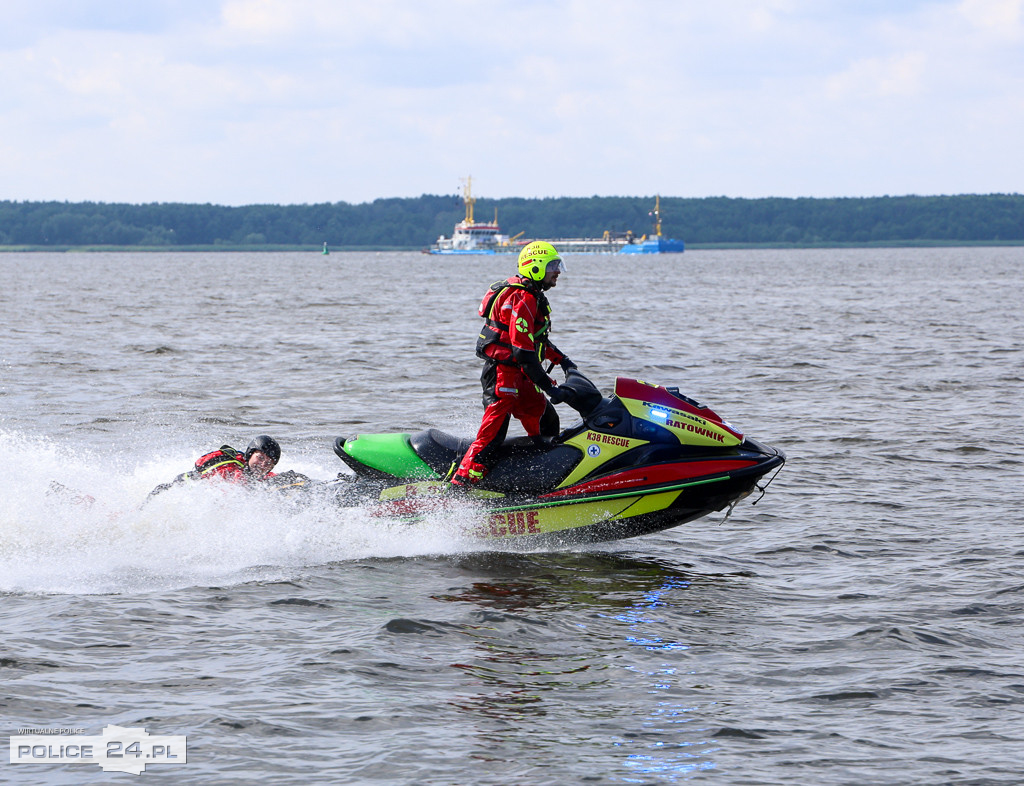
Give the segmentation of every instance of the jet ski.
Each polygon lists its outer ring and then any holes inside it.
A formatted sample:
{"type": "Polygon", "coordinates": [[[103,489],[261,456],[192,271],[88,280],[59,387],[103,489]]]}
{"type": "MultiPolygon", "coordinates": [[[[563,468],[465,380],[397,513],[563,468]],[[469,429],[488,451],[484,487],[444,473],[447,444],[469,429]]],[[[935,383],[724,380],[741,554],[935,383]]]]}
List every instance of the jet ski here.
{"type": "Polygon", "coordinates": [[[780,450],[746,437],[709,408],[684,395],[678,389],[618,376],[613,395],[605,397],[585,375],[571,369],[562,387],[573,391],[569,404],[582,416],[579,422],[540,444],[528,436],[506,439],[491,470],[475,487],[454,487],[448,482],[472,441],[433,428],[411,433],[363,434],[335,439],[334,452],[352,472],[326,484],[340,505],[364,504],[377,516],[411,523],[458,509],[452,521],[467,522],[465,535],[514,547],[535,548],[617,540],[671,528],[733,506],[759,488],[757,481],[785,465],[785,454],[780,450]]]}

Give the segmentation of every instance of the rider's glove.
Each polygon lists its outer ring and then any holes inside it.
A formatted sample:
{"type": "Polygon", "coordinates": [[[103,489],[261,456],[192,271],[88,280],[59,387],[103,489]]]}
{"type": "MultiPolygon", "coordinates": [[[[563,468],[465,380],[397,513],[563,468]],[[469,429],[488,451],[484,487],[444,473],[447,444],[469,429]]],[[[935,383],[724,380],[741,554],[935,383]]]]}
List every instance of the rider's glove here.
{"type": "Polygon", "coordinates": [[[572,360],[565,356],[559,364],[561,368],[567,375],[570,369],[574,370],[578,370],[577,366],[572,360]]]}
{"type": "Polygon", "coordinates": [[[575,397],[575,392],[571,388],[561,387],[553,387],[548,393],[549,398],[553,404],[557,404],[567,402],[571,404],[575,397]]]}

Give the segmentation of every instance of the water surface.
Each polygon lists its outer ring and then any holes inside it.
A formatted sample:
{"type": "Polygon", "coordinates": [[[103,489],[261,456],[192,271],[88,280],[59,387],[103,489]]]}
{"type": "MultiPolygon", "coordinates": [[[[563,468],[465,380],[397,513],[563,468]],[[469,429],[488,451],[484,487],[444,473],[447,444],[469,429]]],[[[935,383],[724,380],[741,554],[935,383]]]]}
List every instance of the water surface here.
{"type": "MultiPolygon", "coordinates": [[[[147,491],[224,442],[241,447],[256,433],[274,433],[285,447],[281,466],[326,479],[342,469],[329,446],[336,435],[437,426],[468,436],[480,421],[476,308],[487,284],[507,274],[510,258],[440,258],[419,254],[0,254],[0,441],[7,467],[0,479],[0,662],[2,727],[80,727],[96,735],[109,723],[189,736],[188,765],[150,767],[142,778],[179,783],[506,783],[1017,784],[1024,766],[1023,549],[1021,508],[1024,248],[967,249],[700,251],[654,258],[573,257],[552,296],[555,341],[607,392],[619,374],[680,387],[753,437],[784,448],[791,460],[762,500],[655,535],[578,550],[524,554],[488,552],[458,536],[458,521],[435,520],[416,532],[384,525],[364,510],[294,509],[234,491],[183,494],[137,510],[147,491]],[[52,480],[97,498],[90,508],[46,492],[52,480]]],[[[96,765],[0,765],[0,782],[51,784],[110,782],[96,765]]]]}

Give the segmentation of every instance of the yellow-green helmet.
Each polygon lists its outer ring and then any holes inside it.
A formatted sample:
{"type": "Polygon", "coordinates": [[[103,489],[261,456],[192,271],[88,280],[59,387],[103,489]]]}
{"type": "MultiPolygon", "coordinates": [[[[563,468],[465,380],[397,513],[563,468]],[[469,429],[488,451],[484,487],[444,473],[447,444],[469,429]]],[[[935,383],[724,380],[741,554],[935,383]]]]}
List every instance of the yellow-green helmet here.
{"type": "Polygon", "coordinates": [[[533,241],[524,247],[520,253],[518,260],[518,271],[520,276],[536,281],[542,281],[550,269],[564,270],[561,260],[557,251],[550,243],[543,241],[533,241]]]}

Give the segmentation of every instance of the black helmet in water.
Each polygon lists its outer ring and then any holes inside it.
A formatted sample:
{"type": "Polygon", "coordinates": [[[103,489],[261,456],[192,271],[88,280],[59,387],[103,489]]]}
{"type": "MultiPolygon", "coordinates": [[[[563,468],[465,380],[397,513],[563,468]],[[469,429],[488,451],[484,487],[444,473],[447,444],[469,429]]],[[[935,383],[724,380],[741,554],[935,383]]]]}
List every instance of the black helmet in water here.
{"type": "Polygon", "coordinates": [[[248,446],[244,455],[245,460],[247,463],[253,453],[258,451],[263,453],[269,457],[275,464],[279,461],[281,454],[281,449],[277,441],[273,438],[267,435],[261,435],[254,438],[248,446]]]}

